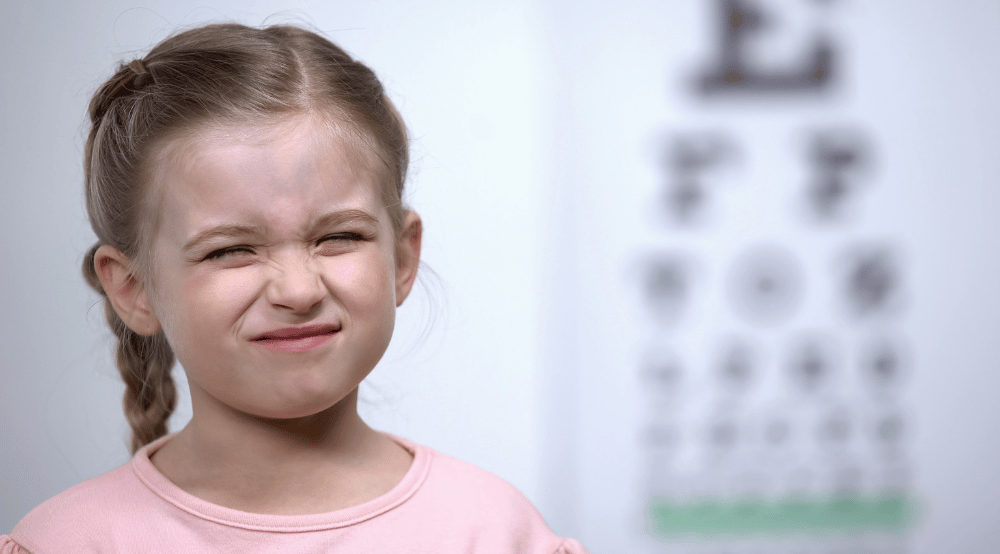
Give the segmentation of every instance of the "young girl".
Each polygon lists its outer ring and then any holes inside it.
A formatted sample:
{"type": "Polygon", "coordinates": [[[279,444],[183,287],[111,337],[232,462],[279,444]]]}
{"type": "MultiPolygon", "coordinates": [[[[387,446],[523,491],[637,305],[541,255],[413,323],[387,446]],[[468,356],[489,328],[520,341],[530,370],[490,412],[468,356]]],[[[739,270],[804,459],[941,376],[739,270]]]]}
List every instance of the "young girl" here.
{"type": "Polygon", "coordinates": [[[107,320],[117,339],[117,365],[126,384],[125,412],[132,429],[133,461],[44,502],[0,540],[0,553],[52,554],[94,552],[272,553],[436,552],[585,553],[578,541],[558,538],[520,492],[493,475],[419,445],[372,430],[357,416],[357,388],[385,352],[393,330],[395,311],[411,290],[419,263],[422,229],[420,217],[400,202],[409,158],[405,126],[372,71],[317,34],[286,25],[258,29],[229,24],[200,27],[166,39],[141,59],[131,61],[98,90],[90,105],[91,128],[84,152],[88,216],[99,240],[83,260],[86,279],[104,297],[107,320]],[[177,393],[170,375],[175,356],[187,373],[194,413],[190,423],[174,435],[165,434],[177,393]]]}

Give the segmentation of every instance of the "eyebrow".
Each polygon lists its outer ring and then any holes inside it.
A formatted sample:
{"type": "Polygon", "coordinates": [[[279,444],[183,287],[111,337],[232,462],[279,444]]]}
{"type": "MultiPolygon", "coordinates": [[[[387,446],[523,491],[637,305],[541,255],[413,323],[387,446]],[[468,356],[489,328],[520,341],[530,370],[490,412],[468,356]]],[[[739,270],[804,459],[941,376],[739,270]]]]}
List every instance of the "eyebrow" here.
{"type": "Polygon", "coordinates": [[[377,226],[378,222],[377,218],[366,211],[359,209],[346,209],[325,214],[315,219],[312,225],[312,229],[324,228],[349,223],[360,223],[377,226]]]}
{"type": "Polygon", "coordinates": [[[251,225],[227,224],[207,229],[198,233],[193,237],[183,246],[182,250],[186,251],[194,249],[204,243],[214,239],[221,238],[232,239],[266,235],[263,227],[251,225]]]}
{"type": "MultiPolygon", "coordinates": [[[[217,238],[233,239],[251,237],[261,237],[266,235],[266,228],[256,225],[234,224],[224,224],[204,230],[198,233],[185,244],[182,249],[188,251],[196,248],[204,243],[217,238]]],[[[378,221],[374,216],[364,210],[356,209],[346,209],[325,214],[313,220],[311,229],[325,228],[352,222],[356,222],[371,225],[377,225],[378,221]]]]}

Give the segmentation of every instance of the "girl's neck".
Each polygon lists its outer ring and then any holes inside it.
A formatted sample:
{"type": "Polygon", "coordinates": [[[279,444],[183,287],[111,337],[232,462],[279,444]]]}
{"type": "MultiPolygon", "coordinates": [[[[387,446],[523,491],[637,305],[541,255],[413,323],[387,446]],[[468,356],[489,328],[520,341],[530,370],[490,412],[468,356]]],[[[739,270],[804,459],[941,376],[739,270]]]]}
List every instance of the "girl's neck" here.
{"type": "Polygon", "coordinates": [[[194,417],[177,438],[183,438],[187,446],[197,450],[200,454],[217,462],[228,459],[285,462],[291,457],[320,455],[325,458],[349,456],[363,446],[363,442],[372,440],[376,434],[357,415],[357,389],[332,407],[311,416],[283,420],[263,418],[239,412],[206,398],[198,398],[206,395],[192,386],[192,403],[195,409],[194,417]]]}
{"type": "MultiPolygon", "coordinates": [[[[291,420],[274,420],[209,408],[196,411],[190,423],[151,457],[154,465],[169,479],[185,491],[211,502],[243,511],[292,515],[327,512],[363,503],[387,492],[401,480],[412,460],[411,455],[389,438],[373,430],[362,421],[356,411],[357,389],[336,405],[315,415],[291,420]]],[[[207,406],[193,397],[200,391],[192,390],[194,405],[207,406]]]]}

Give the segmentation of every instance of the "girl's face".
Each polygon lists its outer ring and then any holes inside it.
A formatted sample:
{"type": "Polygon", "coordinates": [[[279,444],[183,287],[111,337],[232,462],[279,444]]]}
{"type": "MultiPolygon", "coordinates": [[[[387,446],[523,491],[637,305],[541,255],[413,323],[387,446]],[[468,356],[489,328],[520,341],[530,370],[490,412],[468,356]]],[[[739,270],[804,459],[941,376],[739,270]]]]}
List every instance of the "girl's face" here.
{"type": "Polygon", "coordinates": [[[151,282],[147,290],[149,305],[188,377],[196,412],[209,404],[267,418],[292,418],[315,414],[344,399],[373,368],[387,348],[393,330],[395,310],[409,292],[419,255],[419,218],[410,211],[403,227],[416,225],[417,241],[398,241],[372,174],[353,163],[342,141],[319,118],[303,115],[272,125],[223,128],[205,131],[169,142],[160,152],[151,181],[152,204],[160,209],[152,244],[151,282]]]}

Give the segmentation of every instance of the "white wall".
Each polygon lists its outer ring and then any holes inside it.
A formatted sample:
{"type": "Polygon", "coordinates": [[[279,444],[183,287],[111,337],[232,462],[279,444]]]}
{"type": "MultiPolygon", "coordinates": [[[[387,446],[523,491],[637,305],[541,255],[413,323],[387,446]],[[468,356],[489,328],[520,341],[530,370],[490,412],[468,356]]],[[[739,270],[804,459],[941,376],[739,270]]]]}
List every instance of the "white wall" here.
{"type": "MultiPolygon", "coordinates": [[[[227,18],[251,23],[302,18],[376,69],[399,106],[415,137],[409,202],[422,214],[427,228],[425,262],[442,277],[402,308],[397,336],[367,389],[366,417],[377,425],[494,471],[526,492],[558,532],[579,538],[594,551],[747,552],[799,548],[798,553],[897,547],[906,552],[995,552],[1000,536],[991,507],[1000,490],[998,381],[1000,321],[1000,253],[995,209],[1000,203],[998,76],[1000,7],[988,0],[954,2],[758,1],[775,19],[754,48],[755,60],[781,68],[821,30],[834,38],[841,76],[828,94],[699,100],[689,82],[717,50],[712,1],[615,3],[516,0],[508,2],[220,2],[74,3],[49,0],[9,6],[0,26],[0,99],[6,110],[0,141],[3,169],[0,223],[7,260],[2,271],[0,394],[0,533],[46,497],[125,462],[127,429],[101,311],[79,276],[79,261],[93,240],[82,207],[80,160],[87,98],[120,59],[128,59],[178,27],[227,18]],[[904,454],[913,471],[907,490],[918,500],[920,520],[904,534],[862,536],[850,544],[804,535],[776,539],[676,537],[657,542],[644,537],[642,508],[649,492],[641,430],[648,425],[648,384],[641,379],[642,356],[650,344],[666,345],[685,355],[694,387],[684,392],[698,407],[713,402],[709,365],[720,336],[749,337],[762,351],[760,399],[779,394],[785,345],[799,333],[819,329],[836,339],[848,361],[867,338],[886,331],[911,345],[910,374],[899,396],[910,426],[904,454]],[[810,130],[836,127],[861,130],[873,156],[852,210],[833,226],[811,223],[800,208],[802,188],[810,177],[806,139],[810,130]],[[746,248],[760,241],[776,244],[795,254],[806,277],[801,308],[786,321],[763,327],[746,324],[725,294],[726,271],[746,248]],[[654,206],[675,175],[664,169],[661,151],[669,137],[705,131],[722,134],[740,153],[713,175],[704,221],[686,228],[664,220],[654,206]],[[899,255],[904,285],[895,312],[874,319],[852,318],[837,299],[841,255],[855,244],[888,244],[899,255]],[[636,265],[652,251],[680,252],[695,262],[687,315],[666,326],[650,322],[643,302],[636,265]]],[[[852,411],[867,404],[845,384],[831,395],[852,411]]],[[[693,407],[683,431],[693,436],[705,418],[693,407]]],[[[181,425],[190,412],[183,404],[173,423],[181,425]]]]}

